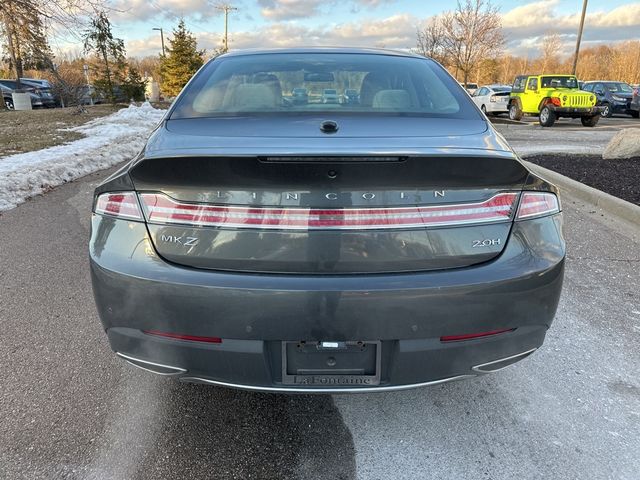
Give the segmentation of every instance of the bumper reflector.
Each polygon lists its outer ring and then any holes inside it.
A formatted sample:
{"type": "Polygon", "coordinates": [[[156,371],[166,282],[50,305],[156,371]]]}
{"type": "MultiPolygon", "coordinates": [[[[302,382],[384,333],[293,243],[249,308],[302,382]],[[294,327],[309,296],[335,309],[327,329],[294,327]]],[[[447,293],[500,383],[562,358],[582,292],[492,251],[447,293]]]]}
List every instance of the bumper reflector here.
{"type": "Polygon", "coordinates": [[[198,336],[178,334],[158,331],[154,330],[142,330],[145,334],[180,340],[199,342],[212,343],[222,343],[222,339],[218,337],[198,336]]]}
{"type": "Polygon", "coordinates": [[[353,230],[366,229],[383,229],[416,228],[434,226],[451,226],[468,224],[510,221],[519,193],[510,192],[498,194],[483,202],[478,203],[400,207],[360,208],[292,208],[236,206],[187,203],[178,201],[159,193],[144,193],[140,195],[147,221],[151,223],[238,228],[265,229],[314,230],[349,229],[353,230]]]}
{"type": "Polygon", "coordinates": [[[480,338],[492,336],[513,331],[516,329],[512,328],[510,329],[503,329],[484,332],[478,333],[458,335],[445,336],[441,336],[440,339],[441,342],[452,342],[461,341],[480,338]]]}

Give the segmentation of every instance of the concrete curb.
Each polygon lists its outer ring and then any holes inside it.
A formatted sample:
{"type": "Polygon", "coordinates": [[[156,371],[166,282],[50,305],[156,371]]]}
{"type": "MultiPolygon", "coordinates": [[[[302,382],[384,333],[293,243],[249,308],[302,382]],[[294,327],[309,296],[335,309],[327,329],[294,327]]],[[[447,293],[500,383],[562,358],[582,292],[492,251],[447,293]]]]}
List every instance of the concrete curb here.
{"type": "Polygon", "coordinates": [[[545,179],[559,187],[561,191],[563,190],[580,200],[591,204],[602,209],[606,210],[631,223],[640,226],[640,206],[636,205],[579,182],[553,171],[527,161],[523,160],[526,166],[545,179]]]}
{"type": "Polygon", "coordinates": [[[502,117],[488,116],[489,121],[493,124],[508,125],[514,125],[523,126],[532,125],[532,123],[528,122],[518,121],[512,120],[508,118],[502,117]]]}

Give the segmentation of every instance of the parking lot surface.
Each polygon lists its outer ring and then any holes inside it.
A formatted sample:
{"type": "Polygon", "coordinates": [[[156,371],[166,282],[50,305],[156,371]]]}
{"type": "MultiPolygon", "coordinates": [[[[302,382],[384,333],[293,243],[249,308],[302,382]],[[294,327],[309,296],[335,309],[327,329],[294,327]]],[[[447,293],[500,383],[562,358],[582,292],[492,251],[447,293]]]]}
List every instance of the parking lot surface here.
{"type": "Polygon", "coordinates": [[[522,156],[537,155],[549,153],[570,154],[601,155],[609,142],[621,129],[632,128],[640,128],[640,120],[624,116],[617,116],[601,119],[597,126],[592,128],[583,127],[579,119],[560,119],[554,126],[549,128],[541,127],[535,117],[525,117],[521,123],[505,122],[506,117],[502,116],[497,121],[493,118],[495,126],[499,132],[503,134],[517,153],[522,156]]]}
{"type": "Polygon", "coordinates": [[[640,462],[640,228],[613,219],[607,213],[564,197],[568,250],[566,284],[557,317],[541,350],[522,362],[497,373],[462,382],[398,393],[323,396],[255,394],[199,385],[184,385],[131,368],[111,353],[95,312],[89,280],[87,246],[92,188],[109,172],[102,172],[61,187],[0,215],[0,324],[2,328],[0,356],[0,479],[29,479],[300,478],[341,479],[541,478],[638,479],[640,462]]]}

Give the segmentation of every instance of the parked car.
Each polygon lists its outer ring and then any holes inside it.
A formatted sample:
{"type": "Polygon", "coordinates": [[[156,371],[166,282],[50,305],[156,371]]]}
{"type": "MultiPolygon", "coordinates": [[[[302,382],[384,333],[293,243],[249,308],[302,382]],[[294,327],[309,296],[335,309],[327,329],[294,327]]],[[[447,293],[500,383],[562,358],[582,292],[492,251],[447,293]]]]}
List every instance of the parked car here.
{"type": "Polygon", "coordinates": [[[473,95],[476,91],[478,88],[478,84],[476,83],[471,83],[469,82],[465,84],[461,82],[459,82],[462,87],[471,95],[473,95]]]}
{"type": "Polygon", "coordinates": [[[103,92],[99,91],[92,85],[84,85],[80,91],[80,103],[83,105],[88,105],[101,104],[106,102],[107,100],[103,92]]]}
{"type": "Polygon", "coordinates": [[[520,120],[523,115],[534,115],[539,117],[540,125],[544,127],[551,127],[558,118],[564,117],[573,118],[580,118],[583,126],[594,127],[598,122],[603,109],[596,105],[596,98],[594,94],[578,89],[578,79],[572,75],[558,75],[546,74],[544,75],[523,75],[516,77],[511,91],[509,103],[509,117],[513,120],[520,120]]]}
{"type": "Polygon", "coordinates": [[[45,80],[41,81],[34,80],[25,78],[21,78],[21,83],[26,86],[33,87],[35,93],[41,97],[42,103],[45,108],[53,108],[60,105],[59,99],[56,99],[51,86],[49,82],[45,80]]]}
{"type": "Polygon", "coordinates": [[[172,105],[137,157],[95,189],[89,250],[94,299],[112,350],[132,365],[183,381],[271,392],[389,391],[442,383],[497,371],[528,356],[541,346],[555,314],[563,280],[565,248],[557,189],[526,167],[451,76],[438,62],[411,53],[369,49],[305,48],[232,52],[216,57],[199,70],[172,105]],[[268,83],[236,81],[265,71],[285,80],[310,72],[332,72],[336,79],[324,88],[326,95],[336,95],[342,82],[361,83],[360,105],[334,108],[319,99],[287,112],[279,95],[268,83]]]}
{"type": "Polygon", "coordinates": [[[51,89],[53,87],[51,83],[48,80],[44,79],[40,79],[21,77],[21,82],[26,82],[39,86],[43,88],[47,88],[51,89]]]}
{"type": "Polygon", "coordinates": [[[474,103],[486,114],[495,114],[508,113],[508,107],[511,89],[511,86],[505,85],[489,85],[478,88],[472,96],[474,103]]]}
{"type": "Polygon", "coordinates": [[[336,89],[325,89],[323,90],[322,99],[322,103],[329,104],[334,104],[339,103],[339,98],[340,98],[336,89]]]}
{"type": "Polygon", "coordinates": [[[583,90],[594,93],[597,98],[597,104],[603,107],[602,116],[606,117],[610,117],[617,113],[626,114],[630,115],[635,118],[638,118],[638,111],[631,108],[631,106],[634,90],[630,85],[624,82],[614,81],[590,81],[584,83],[583,90]]]}
{"type": "Polygon", "coordinates": [[[632,100],[630,105],[630,109],[634,114],[631,115],[635,118],[640,118],[640,85],[633,85],[633,93],[632,100]]]}
{"type": "Polygon", "coordinates": [[[351,105],[355,105],[359,104],[360,100],[360,98],[359,91],[355,89],[345,89],[344,98],[343,100],[345,104],[351,105]]]}
{"type": "Polygon", "coordinates": [[[292,91],[292,98],[293,104],[298,105],[300,105],[308,103],[308,92],[306,88],[294,88],[292,91]]]}
{"type": "Polygon", "coordinates": [[[12,94],[12,90],[5,87],[0,84],[0,91],[2,94],[4,107],[7,109],[13,110],[14,106],[13,103],[12,94]]]}
{"type": "MultiPolygon", "coordinates": [[[[10,110],[14,110],[13,94],[16,90],[16,82],[8,80],[0,80],[0,90],[1,90],[5,107],[10,110]]],[[[32,108],[43,108],[43,104],[41,96],[35,93],[35,89],[22,84],[21,91],[29,94],[31,99],[32,108]]]]}

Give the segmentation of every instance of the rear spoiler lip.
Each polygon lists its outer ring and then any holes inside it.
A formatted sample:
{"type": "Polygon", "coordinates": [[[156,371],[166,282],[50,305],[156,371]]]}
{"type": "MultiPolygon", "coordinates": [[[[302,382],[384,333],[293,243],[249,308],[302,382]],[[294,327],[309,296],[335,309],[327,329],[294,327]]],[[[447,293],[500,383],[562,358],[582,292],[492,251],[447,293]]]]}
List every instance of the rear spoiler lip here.
{"type": "Polygon", "coordinates": [[[390,157],[475,157],[482,158],[493,157],[508,158],[520,161],[519,157],[511,150],[471,148],[438,147],[430,148],[416,148],[365,150],[356,149],[352,150],[309,150],[304,151],[279,148],[264,149],[260,148],[239,148],[228,147],[224,148],[203,148],[154,150],[153,152],[146,151],[143,155],[135,159],[130,165],[131,168],[145,160],[157,159],[206,157],[210,158],[223,157],[302,157],[306,156],[315,157],[374,157],[379,156],[390,157]]]}

